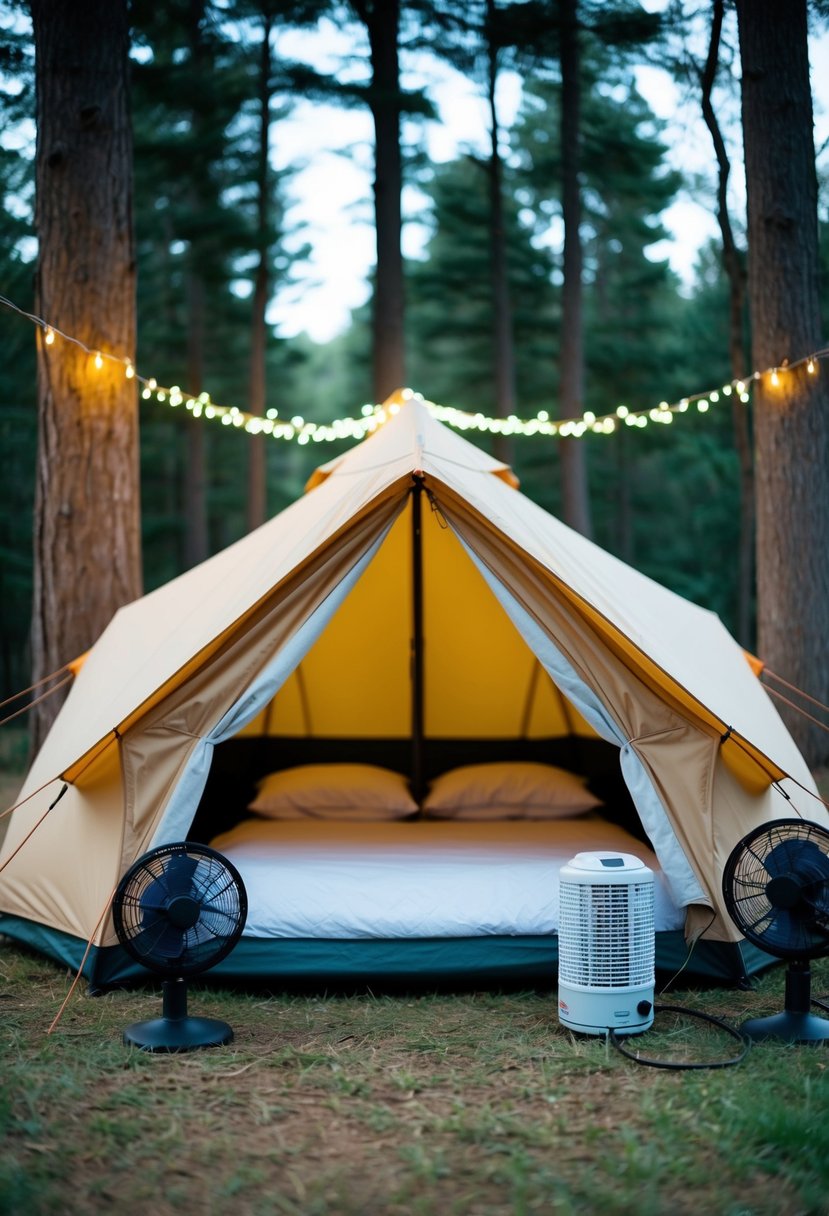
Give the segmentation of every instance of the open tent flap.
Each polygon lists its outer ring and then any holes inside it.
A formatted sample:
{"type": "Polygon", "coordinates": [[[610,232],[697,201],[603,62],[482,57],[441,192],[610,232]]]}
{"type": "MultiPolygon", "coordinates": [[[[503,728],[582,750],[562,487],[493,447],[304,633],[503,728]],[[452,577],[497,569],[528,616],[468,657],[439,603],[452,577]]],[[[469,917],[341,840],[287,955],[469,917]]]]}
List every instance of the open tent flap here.
{"type": "MultiPolygon", "coordinates": [[[[622,770],[642,824],[659,857],[677,905],[708,901],[675,833],[648,772],[616,717],[516,598],[458,538],[441,511],[426,509],[421,517],[423,733],[426,741],[453,740],[573,740],[574,768],[584,767],[585,750],[577,741],[603,739],[620,751],[622,770]]],[[[349,738],[359,742],[359,759],[371,755],[371,739],[401,740],[408,761],[413,718],[415,544],[411,509],[406,509],[331,597],[259,674],[235,703],[197,745],[154,833],[154,845],[182,837],[207,778],[213,746],[234,736],[252,741],[270,735],[289,753],[292,738],[305,758],[307,741],[349,738]]]]}

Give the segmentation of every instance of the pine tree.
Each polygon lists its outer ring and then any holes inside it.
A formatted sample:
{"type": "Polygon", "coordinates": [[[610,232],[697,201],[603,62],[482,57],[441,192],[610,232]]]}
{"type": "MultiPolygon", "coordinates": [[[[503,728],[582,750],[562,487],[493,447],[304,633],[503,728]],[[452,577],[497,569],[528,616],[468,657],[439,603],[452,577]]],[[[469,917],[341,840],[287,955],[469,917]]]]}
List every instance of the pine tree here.
{"type": "MultiPolygon", "coordinates": [[[[69,7],[60,0],[32,0],[37,76],[37,232],[40,245],[35,309],[54,326],[84,342],[89,349],[135,361],[135,264],[132,225],[131,137],[127,101],[128,14],[126,0],[83,0],[69,7]]],[[[123,363],[103,362],[71,343],[59,340],[50,345],[38,343],[38,396],[39,430],[34,539],[33,675],[37,681],[79,655],[95,641],[118,607],[141,594],[137,407],[134,381],[126,378],[123,363]]],[[[54,696],[33,711],[32,742],[37,747],[58,709],[54,696]]]]}

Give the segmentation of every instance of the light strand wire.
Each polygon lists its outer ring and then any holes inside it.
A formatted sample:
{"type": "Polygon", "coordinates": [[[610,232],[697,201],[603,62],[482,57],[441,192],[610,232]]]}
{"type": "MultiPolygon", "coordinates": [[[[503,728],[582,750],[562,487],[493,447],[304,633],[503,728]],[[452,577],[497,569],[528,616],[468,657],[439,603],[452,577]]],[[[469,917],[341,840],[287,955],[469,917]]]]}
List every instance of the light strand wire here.
{"type": "MultiPolygon", "coordinates": [[[[829,346],[793,361],[783,360],[780,365],[731,381],[719,387],[685,396],[673,403],[663,400],[653,408],[636,410],[621,404],[602,415],[587,410],[578,418],[551,419],[547,410],[540,410],[534,419],[521,419],[516,416],[500,418],[425,401],[436,418],[461,431],[475,430],[503,435],[579,438],[586,434],[613,434],[622,426],[645,427],[649,422],[667,424],[693,407],[702,414],[723,400],[737,396],[744,404],[749,402],[751,384],[766,377],[776,388],[784,375],[804,366],[811,375],[817,372],[819,363],[829,356],[829,346]]],[[[47,346],[59,338],[74,345],[88,355],[100,371],[105,361],[121,366],[126,377],[141,385],[141,398],[169,404],[173,408],[183,405],[194,417],[278,439],[304,444],[363,438],[387,418],[383,405],[364,404],[359,418],[343,417],[320,425],[295,416],[289,420],[279,419],[277,410],[269,408],[263,416],[211,401],[209,393],[189,394],[176,385],[167,386],[139,373],[131,359],[94,348],[31,312],[26,311],[4,296],[0,296],[0,305],[37,326],[47,346]]],[[[424,398],[406,389],[403,396],[424,398]]]]}

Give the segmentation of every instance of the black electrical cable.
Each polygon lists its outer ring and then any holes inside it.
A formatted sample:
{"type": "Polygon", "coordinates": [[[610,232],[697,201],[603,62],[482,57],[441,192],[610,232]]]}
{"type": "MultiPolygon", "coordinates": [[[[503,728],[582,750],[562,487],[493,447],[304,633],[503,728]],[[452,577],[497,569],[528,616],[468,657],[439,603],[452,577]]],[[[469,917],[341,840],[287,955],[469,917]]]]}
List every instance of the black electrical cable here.
{"type": "Polygon", "coordinates": [[[610,1041],[621,1054],[641,1065],[674,1070],[695,1070],[724,1068],[739,1064],[745,1057],[751,1045],[750,1040],[738,1029],[720,1019],[702,1012],[680,1006],[656,1004],[654,1008],[654,1013],[672,1012],[699,1019],[717,1027],[742,1044],[742,1049],[739,1054],[729,1059],[710,1062],[677,1062],[648,1058],[628,1050],[614,1028],[607,1028],[610,1041]]]}

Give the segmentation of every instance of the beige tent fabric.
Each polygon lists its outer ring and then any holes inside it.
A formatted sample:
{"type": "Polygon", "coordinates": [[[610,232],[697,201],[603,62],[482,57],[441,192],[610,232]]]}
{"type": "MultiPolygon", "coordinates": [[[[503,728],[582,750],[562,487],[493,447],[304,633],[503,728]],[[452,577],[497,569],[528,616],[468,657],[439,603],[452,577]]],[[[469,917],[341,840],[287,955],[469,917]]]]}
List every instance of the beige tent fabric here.
{"type": "MultiPolygon", "coordinates": [[[[67,778],[74,784],[0,876],[0,909],[85,938],[94,933],[121,873],[145,849],[194,748],[409,502],[416,479],[434,508],[528,613],[605,705],[645,767],[712,909],[691,910],[688,928],[733,941],[736,931],[722,916],[719,876],[731,847],[751,826],[792,812],[770,780],[787,774],[813,791],[807,767],[744,656],[716,618],[649,580],[573,532],[520,494],[506,468],[437,422],[422,399],[401,399],[388,405],[389,420],[373,436],[322,469],[310,492],[267,524],[195,569],[121,610],[92,649],[23,789],[31,798],[12,818],[0,865],[36,823],[67,778]]],[[[802,813],[829,825],[829,815],[809,800],[802,813]]],[[[105,924],[96,940],[112,940],[105,924]]],[[[453,617],[446,629],[464,628],[453,617]]],[[[382,629],[382,612],[371,623],[382,629]]]]}

